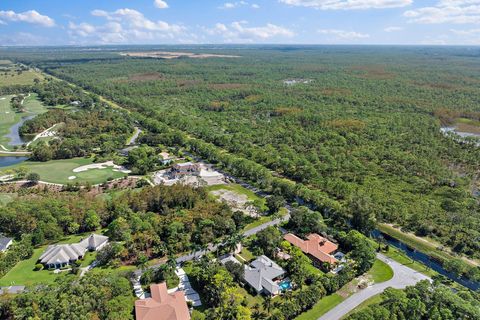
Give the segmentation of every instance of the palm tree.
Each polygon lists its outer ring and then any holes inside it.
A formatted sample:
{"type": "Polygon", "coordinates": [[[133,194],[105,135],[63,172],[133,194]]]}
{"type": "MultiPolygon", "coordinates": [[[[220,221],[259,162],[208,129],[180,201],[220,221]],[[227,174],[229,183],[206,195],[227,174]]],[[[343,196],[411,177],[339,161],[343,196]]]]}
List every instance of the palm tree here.
{"type": "Polygon", "coordinates": [[[266,314],[270,314],[270,313],[272,306],[272,297],[269,295],[265,297],[263,303],[262,303],[264,310],[268,313],[266,314]]]}
{"type": "Polygon", "coordinates": [[[175,257],[171,255],[169,255],[168,258],[166,265],[170,270],[175,270],[177,266],[177,263],[175,257]]]}

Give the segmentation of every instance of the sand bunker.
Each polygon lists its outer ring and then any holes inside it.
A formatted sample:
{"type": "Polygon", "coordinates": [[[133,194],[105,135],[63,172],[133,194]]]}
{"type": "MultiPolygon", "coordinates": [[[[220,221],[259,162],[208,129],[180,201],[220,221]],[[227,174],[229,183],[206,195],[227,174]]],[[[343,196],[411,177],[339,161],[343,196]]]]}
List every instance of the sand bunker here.
{"type": "Polygon", "coordinates": [[[77,178],[76,176],[70,176],[69,175],[68,180],[73,180],[77,178]]]}
{"type": "Polygon", "coordinates": [[[114,170],[124,173],[130,173],[131,171],[126,169],[125,167],[116,165],[111,161],[106,161],[108,162],[101,163],[97,163],[86,165],[73,169],[73,172],[77,173],[82,172],[84,172],[93,169],[105,169],[109,167],[113,167],[114,170]]]}

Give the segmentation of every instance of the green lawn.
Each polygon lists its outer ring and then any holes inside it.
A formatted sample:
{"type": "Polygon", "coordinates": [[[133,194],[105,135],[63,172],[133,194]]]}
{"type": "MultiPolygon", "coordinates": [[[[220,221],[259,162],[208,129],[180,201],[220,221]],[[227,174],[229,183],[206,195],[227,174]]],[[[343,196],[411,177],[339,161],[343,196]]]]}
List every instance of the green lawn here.
{"type": "Polygon", "coordinates": [[[92,164],[94,160],[83,158],[74,158],[76,159],[59,160],[55,160],[44,162],[40,162],[26,161],[22,163],[7,167],[2,168],[3,171],[19,167],[26,167],[30,172],[34,172],[40,174],[40,180],[53,183],[65,184],[70,183],[84,183],[88,182],[93,184],[97,184],[105,182],[110,178],[114,179],[126,176],[124,173],[113,171],[113,168],[97,169],[91,169],[87,171],[76,173],[73,172],[74,169],[84,165],[92,164]],[[73,180],[67,179],[71,176],[76,176],[77,178],[73,180]]]}
{"type": "MultiPolygon", "coordinates": [[[[53,271],[46,270],[34,271],[35,266],[39,258],[48,246],[48,244],[35,249],[31,258],[29,259],[18,262],[6,275],[0,279],[0,286],[21,285],[29,286],[41,283],[53,283],[58,277],[65,276],[70,276],[69,272],[62,272],[58,274],[54,274],[53,271]]],[[[55,243],[59,244],[68,244],[77,243],[91,233],[67,236],[55,243]]],[[[94,259],[97,253],[89,253],[86,254],[84,261],[82,261],[82,266],[90,264],[94,259]]]]}
{"type": "Polygon", "coordinates": [[[316,320],[327,312],[332,309],[339,304],[345,300],[339,295],[335,293],[325,297],[315,304],[313,308],[297,317],[296,320],[316,320]]]}
{"type": "Polygon", "coordinates": [[[371,276],[372,280],[376,283],[379,283],[384,282],[389,280],[393,277],[394,273],[391,267],[387,264],[382,261],[377,259],[372,267],[368,272],[367,274],[371,276]]]}
{"type": "Polygon", "coordinates": [[[38,271],[34,271],[34,268],[39,258],[44,251],[47,246],[42,246],[42,247],[35,249],[33,254],[31,258],[27,260],[23,260],[17,263],[5,276],[0,279],[0,286],[23,285],[28,286],[37,284],[42,283],[52,283],[60,276],[65,276],[68,272],[63,272],[59,274],[55,274],[51,271],[45,270],[38,271]]]}
{"type": "MultiPolygon", "coordinates": [[[[240,256],[244,259],[244,260],[249,261],[253,260],[255,257],[246,247],[242,247],[242,249],[239,255],[240,256]]],[[[239,259],[237,259],[241,262],[243,262],[243,260],[239,259]]]]}

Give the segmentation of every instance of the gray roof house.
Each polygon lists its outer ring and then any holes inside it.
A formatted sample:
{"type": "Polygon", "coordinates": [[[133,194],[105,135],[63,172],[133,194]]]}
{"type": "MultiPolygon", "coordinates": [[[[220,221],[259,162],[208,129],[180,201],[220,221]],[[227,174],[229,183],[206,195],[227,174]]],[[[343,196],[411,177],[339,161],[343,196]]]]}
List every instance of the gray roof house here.
{"type": "Polygon", "coordinates": [[[61,245],[52,245],[48,246],[45,252],[40,256],[39,261],[43,264],[48,268],[61,268],[66,266],[77,260],[82,259],[86,252],[86,247],[80,244],[63,244],[61,245]]]}
{"type": "Polygon", "coordinates": [[[283,276],[285,272],[280,266],[264,255],[260,256],[249,265],[251,266],[245,266],[244,280],[259,293],[263,293],[273,295],[280,293],[280,287],[275,281],[283,276]]]}
{"type": "Polygon", "coordinates": [[[91,234],[90,236],[82,240],[79,244],[86,248],[88,250],[93,251],[97,251],[103,248],[108,242],[108,237],[106,236],[95,234],[91,234]]]}
{"type": "Polygon", "coordinates": [[[1,235],[0,236],[0,252],[5,252],[8,248],[8,247],[12,245],[13,241],[13,239],[11,238],[5,237],[1,235]]]}
{"type": "Polygon", "coordinates": [[[104,247],[108,242],[108,237],[102,235],[92,234],[91,235],[75,244],[70,244],[52,245],[48,246],[45,252],[40,256],[39,261],[48,268],[62,268],[78,260],[83,258],[87,250],[93,251],[97,251],[104,247]]]}

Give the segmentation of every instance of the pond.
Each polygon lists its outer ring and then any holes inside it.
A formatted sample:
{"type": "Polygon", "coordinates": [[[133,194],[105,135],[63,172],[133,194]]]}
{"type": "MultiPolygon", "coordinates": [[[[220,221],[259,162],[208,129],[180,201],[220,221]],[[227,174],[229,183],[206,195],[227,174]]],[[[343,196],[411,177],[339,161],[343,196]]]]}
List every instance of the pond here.
{"type": "Polygon", "coordinates": [[[28,159],[28,157],[18,156],[0,156],[0,168],[9,166],[17,164],[22,162],[28,159]]]}
{"type": "Polygon", "coordinates": [[[440,263],[430,258],[429,256],[410,247],[404,243],[386,234],[379,231],[380,230],[376,230],[371,234],[377,239],[380,235],[385,239],[388,244],[393,246],[401,251],[406,254],[410,258],[427,266],[433,270],[446,277],[470,289],[475,291],[480,289],[480,283],[456,276],[455,274],[444,269],[440,263]]]}
{"type": "Polygon", "coordinates": [[[10,139],[9,146],[18,146],[30,141],[32,137],[24,137],[20,136],[19,131],[20,128],[23,124],[26,121],[34,118],[37,115],[33,115],[29,116],[26,116],[21,118],[21,120],[17,123],[10,127],[10,132],[6,135],[4,136],[10,139]]]}

